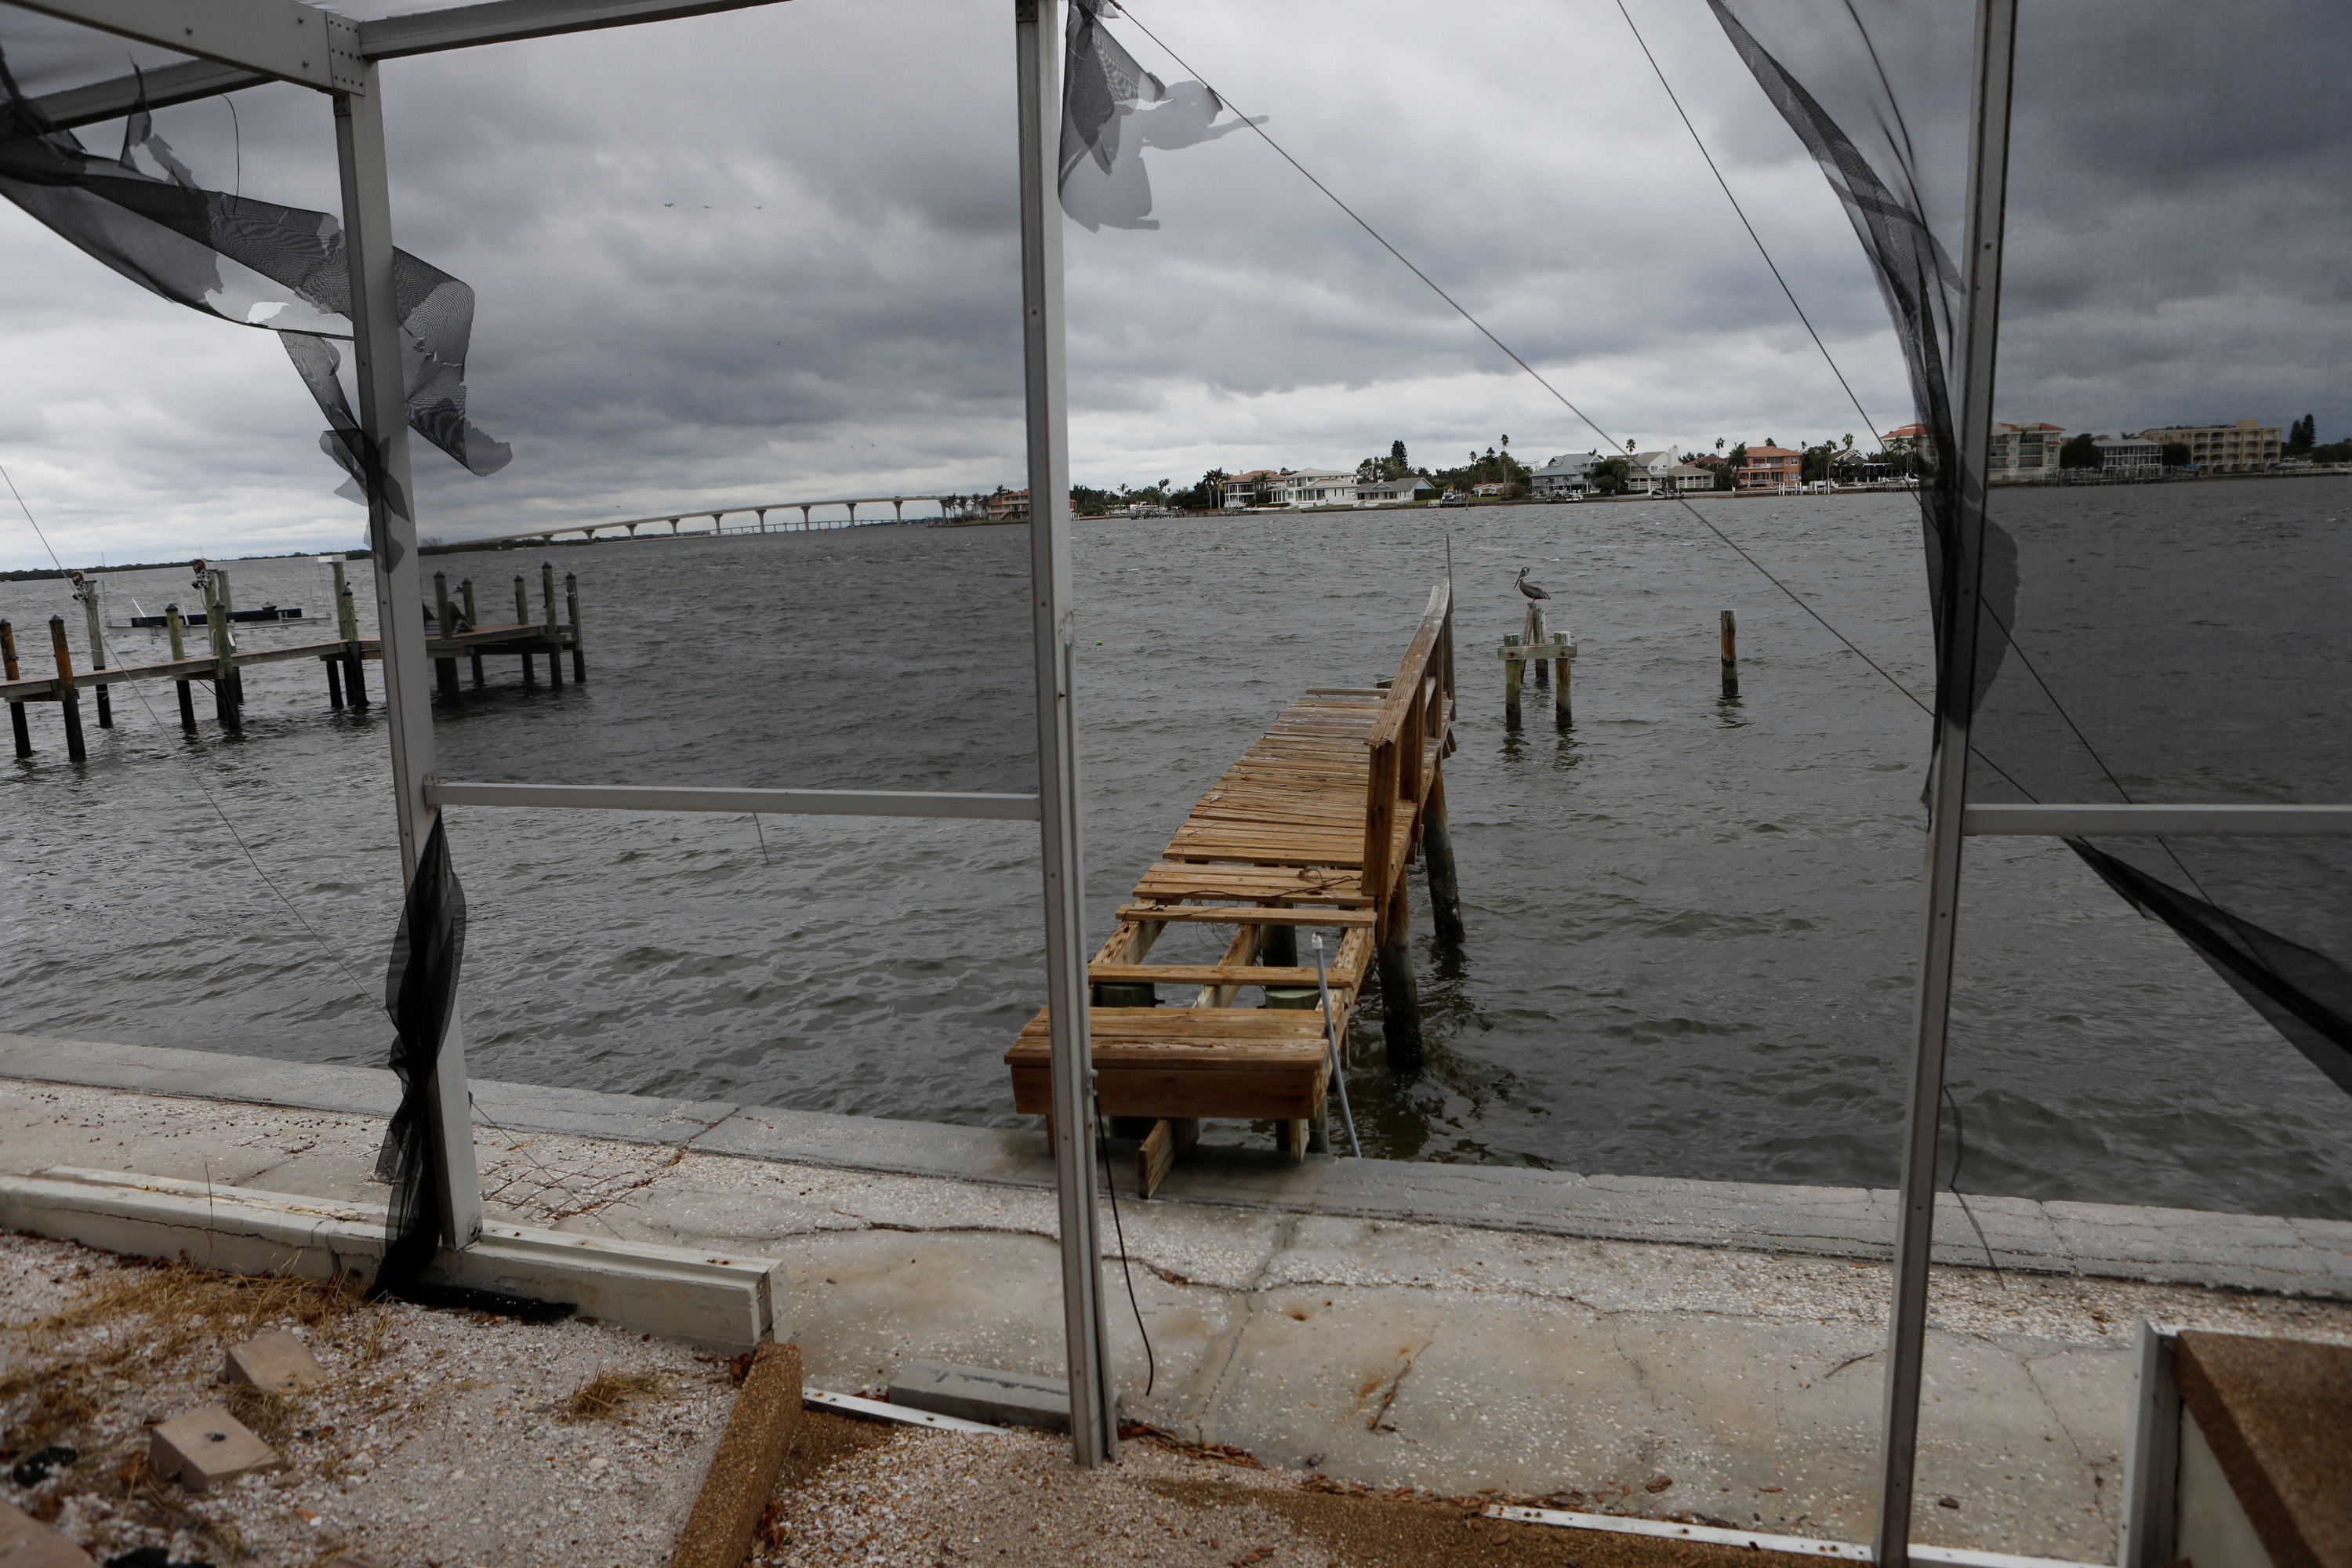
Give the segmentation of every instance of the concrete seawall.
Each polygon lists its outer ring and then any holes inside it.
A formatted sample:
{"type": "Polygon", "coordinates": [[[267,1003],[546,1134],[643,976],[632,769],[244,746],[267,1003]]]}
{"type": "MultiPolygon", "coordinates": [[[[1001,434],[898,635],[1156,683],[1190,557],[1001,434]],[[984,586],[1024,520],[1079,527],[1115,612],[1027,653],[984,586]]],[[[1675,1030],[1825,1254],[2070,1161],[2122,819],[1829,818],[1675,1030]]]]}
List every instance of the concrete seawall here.
{"type": "MultiPolygon", "coordinates": [[[[1240,1444],[1271,1463],[1381,1485],[1571,1496],[1578,1506],[1692,1514],[1796,1534],[1863,1541],[1870,1526],[1891,1194],[1349,1160],[1289,1164],[1234,1150],[1179,1167],[1158,1200],[1119,1205],[1129,1269],[1107,1275],[1127,1413],[1203,1441],[1240,1444]]],[[[798,1337],[814,1385],[857,1393],[914,1358],[1058,1373],[1061,1359],[1050,1167],[1038,1135],[478,1081],[478,1144],[488,1207],[510,1222],[783,1258],[798,1337]]],[[[1976,1197],[1944,1210],[1922,1461],[1924,1542],[2095,1562],[2111,1559],[2131,1326],[2139,1317],[2352,1342],[2352,1223],[1976,1197]]],[[[387,1071],[0,1034],[0,1171],[71,1164],[337,1198],[365,1196],[394,1083],[387,1071]]]]}

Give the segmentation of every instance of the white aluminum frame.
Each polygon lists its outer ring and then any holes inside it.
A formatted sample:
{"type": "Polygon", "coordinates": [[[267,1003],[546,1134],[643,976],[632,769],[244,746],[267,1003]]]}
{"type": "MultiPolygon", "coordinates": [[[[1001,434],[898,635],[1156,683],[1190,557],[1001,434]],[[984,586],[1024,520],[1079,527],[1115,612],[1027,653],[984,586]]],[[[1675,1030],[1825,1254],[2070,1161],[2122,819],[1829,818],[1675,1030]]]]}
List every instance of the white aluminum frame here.
{"type": "MultiPolygon", "coordinates": [[[[179,103],[278,79],[328,91],[333,101],[352,287],[360,422],[383,479],[369,504],[391,755],[404,880],[410,879],[443,805],[471,805],[1034,820],[1040,824],[1062,1276],[1074,1457],[1086,1467],[1117,1458],[1116,1400],[1103,1323],[1079,824],[1060,213],[1055,199],[1058,121],[1056,0],[1015,0],[1026,425],[1032,502],[1033,628],[1040,790],[1036,795],[468,784],[435,778],[429,674],[416,550],[398,325],[394,307],[388,178],[377,60],[780,3],[776,0],[500,0],[356,25],[298,0],[24,0],[34,10],[210,60],[73,89],[42,100],[68,126],[118,116],[139,104],[179,103]]],[[[446,1175],[443,1243],[461,1248],[480,1233],[480,1205],[460,1026],[453,1020],[435,1086],[436,1149],[446,1175]]]]}

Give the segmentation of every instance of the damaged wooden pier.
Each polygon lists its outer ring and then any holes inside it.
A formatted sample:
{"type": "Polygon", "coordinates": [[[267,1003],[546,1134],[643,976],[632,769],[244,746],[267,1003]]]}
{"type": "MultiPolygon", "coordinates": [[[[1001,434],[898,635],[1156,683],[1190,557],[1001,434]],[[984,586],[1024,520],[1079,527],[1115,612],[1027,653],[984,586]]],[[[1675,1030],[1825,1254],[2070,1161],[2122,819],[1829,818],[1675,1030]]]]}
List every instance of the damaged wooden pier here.
{"type": "MultiPolygon", "coordinates": [[[[194,687],[210,688],[216,720],[226,731],[241,731],[244,702],[242,670],[250,666],[315,658],[324,670],[331,708],[369,706],[364,665],[382,657],[380,638],[361,637],[355,604],[341,561],[333,563],[336,639],[238,650],[230,629],[236,621],[227,571],[197,564],[207,611],[202,619],[186,620],[174,603],[160,617],[172,657],[161,662],[113,665],[101,627],[97,582],[79,580],[74,594],[85,609],[88,664],[77,669],[63,615],[49,617],[47,661],[30,649],[20,652],[12,623],[0,619],[0,699],[7,702],[16,756],[35,755],[26,704],[56,702],[70,761],[88,758],[80,704],[85,689],[94,693],[98,727],[113,728],[111,687],[156,679],[174,682],[182,728],[195,731],[194,687]],[[204,635],[209,650],[191,658],[186,647],[191,632],[204,635]],[[26,676],[26,662],[50,662],[54,673],[26,676]]],[[[444,574],[434,574],[435,603],[422,609],[431,631],[426,646],[441,694],[454,699],[458,693],[457,660],[467,660],[473,686],[486,685],[485,656],[519,657],[523,684],[536,684],[537,658],[544,655],[549,684],[562,686],[567,656],[573,681],[586,680],[576,575],[566,573],[561,617],[552,565],[541,563],[541,612],[534,616],[524,574],[513,576],[514,623],[480,623],[471,581],[461,582],[454,599],[444,574]]]]}
{"type": "MultiPolygon", "coordinates": [[[[1411,966],[1407,866],[1417,852],[1424,857],[1437,936],[1451,943],[1462,937],[1458,895],[1445,813],[1441,763],[1454,749],[1454,680],[1451,586],[1441,582],[1388,689],[1313,689],[1298,699],[1199,802],[1118,913],[1118,923],[1091,963],[1091,1047],[1098,1112],[1142,1137],[1139,1177],[1148,1196],[1206,1117],[1277,1121],[1279,1144],[1295,1160],[1328,1145],[1327,1103],[1349,1016],[1367,979],[1379,976],[1389,1062],[1395,1071],[1417,1071],[1423,1055],[1417,994],[1411,966]],[[1152,963],[1151,951],[1172,926],[1231,929],[1223,957],[1209,963],[1152,963]],[[1322,972],[1299,955],[1302,931],[1336,931],[1338,946],[1322,972]],[[1160,987],[1194,988],[1188,1003],[1164,1006],[1160,987]]],[[[1050,1111],[1048,1015],[1041,1010],[1005,1054],[1019,1111],[1050,1111]]]]}

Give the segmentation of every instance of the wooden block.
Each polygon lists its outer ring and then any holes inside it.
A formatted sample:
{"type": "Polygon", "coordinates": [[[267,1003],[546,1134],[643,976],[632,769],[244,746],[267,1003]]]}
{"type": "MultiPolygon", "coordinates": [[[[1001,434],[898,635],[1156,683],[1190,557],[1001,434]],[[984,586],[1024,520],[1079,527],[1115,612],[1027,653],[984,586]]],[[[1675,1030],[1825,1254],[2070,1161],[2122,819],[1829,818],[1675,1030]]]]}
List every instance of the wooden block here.
{"type": "MultiPolygon", "coordinates": [[[[1173,1122],[1164,1117],[1156,1121],[1138,1149],[1138,1185],[1142,1198],[1150,1199],[1169,1172],[1178,1151],[1173,1122]]],[[[1196,1126],[1197,1119],[1188,1119],[1196,1126]]]]}
{"type": "Polygon", "coordinates": [[[803,1409],[802,1354],[796,1345],[768,1342],[759,1346],[671,1558],[671,1568],[739,1568],[751,1551],[754,1532],[770,1499],[803,1409]]]}
{"type": "Polygon", "coordinates": [[[92,1558],[68,1539],[5,1500],[0,1500],[0,1568],[96,1568],[92,1558]]]}
{"type": "Polygon", "coordinates": [[[151,1433],[150,1468],[165,1479],[175,1479],[188,1491],[203,1492],[243,1475],[282,1466],[278,1454],[222,1407],[215,1405],[191,1411],[156,1426],[151,1433]]]}
{"type": "Polygon", "coordinates": [[[220,1380],[231,1384],[247,1384],[274,1393],[288,1394],[328,1382],[327,1373],[299,1338],[288,1330],[276,1331],[229,1349],[220,1380]]]}

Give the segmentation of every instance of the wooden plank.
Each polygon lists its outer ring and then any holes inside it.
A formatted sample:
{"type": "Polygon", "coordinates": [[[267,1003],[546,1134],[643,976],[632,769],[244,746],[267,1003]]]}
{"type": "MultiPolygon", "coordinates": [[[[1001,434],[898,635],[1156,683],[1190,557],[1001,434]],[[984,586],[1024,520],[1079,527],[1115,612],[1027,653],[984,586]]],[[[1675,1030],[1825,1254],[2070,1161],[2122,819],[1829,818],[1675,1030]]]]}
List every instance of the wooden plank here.
{"type": "MultiPolygon", "coordinates": [[[[1318,1058],[1315,1064],[1284,1072],[1239,1072],[1224,1071],[1162,1072],[1141,1068],[1097,1068],[1097,1096],[1102,1115],[1291,1121],[1309,1117],[1328,1089],[1328,1058],[1318,1058]]],[[[1011,1072],[1016,1111],[1024,1114],[1045,1114],[1051,1106],[1050,1077],[1045,1066],[1013,1065],[1011,1072]]]]}
{"type": "Polygon", "coordinates": [[[1278,925],[1369,929],[1375,921],[1371,910],[1364,909],[1326,909],[1255,905],[1213,905],[1134,904],[1120,907],[1117,916],[1120,921],[1181,923],[1278,925]]]}
{"type": "Polygon", "coordinates": [[[1199,1118],[1162,1118],[1156,1121],[1138,1150],[1138,1185],[1143,1198],[1151,1198],[1169,1173],[1177,1155],[1192,1148],[1198,1139],[1199,1118]]]}
{"type": "Polygon", "coordinates": [[[1097,963],[1089,964],[1089,981],[1103,983],[1292,986],[1316,984],[1318,973],[1311,968],[1255,966],[1247,964],[1155,964],[1127,963],[1097,963]]]}
{"type": "Polygon", "coordinates": [[[1164,858],[1150,868],[1134,890],[1138,899],[1229,898],[1238,900],[1265,901],[1310,900],[1345,907],[1364,907],[1371,900],[1362,893],[1360,877],[1350,871],[1333,868],[1181,862],[1164,858]]]}

